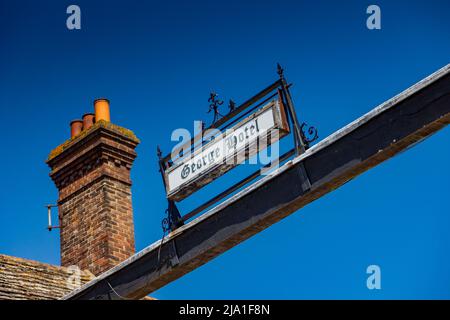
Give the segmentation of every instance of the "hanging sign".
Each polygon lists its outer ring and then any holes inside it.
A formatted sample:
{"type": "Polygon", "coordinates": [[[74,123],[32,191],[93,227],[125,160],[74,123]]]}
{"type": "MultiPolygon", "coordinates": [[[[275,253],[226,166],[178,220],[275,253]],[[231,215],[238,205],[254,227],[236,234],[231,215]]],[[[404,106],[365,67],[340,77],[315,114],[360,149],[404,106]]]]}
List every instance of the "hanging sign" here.
{"type": "Polygon", "coordinates": [[[166,187],[167,197],[172,200],[179,201],[185,198],[194,192],[261,151],[268,146],[285,136],[289,133],[289,126],[283,104],[278,99],[270,102],[259,110],[225,131],[222,135],[209,142],[194,152],[184,160],[167,169],[164,174],[166,182],[166,187]]]}

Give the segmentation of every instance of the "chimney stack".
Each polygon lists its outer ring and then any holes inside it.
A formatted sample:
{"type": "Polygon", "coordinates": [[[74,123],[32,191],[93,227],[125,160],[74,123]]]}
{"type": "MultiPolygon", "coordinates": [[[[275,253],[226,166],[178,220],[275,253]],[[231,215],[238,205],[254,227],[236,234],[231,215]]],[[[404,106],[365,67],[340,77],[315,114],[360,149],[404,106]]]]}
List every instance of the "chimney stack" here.
{"type": "Polygon", "coordinates": [[[50,176],[58,189],[59,193],[58,205],[60,228],[61,254],[61,264],[65,266],[76,265],[82,269],[87,269],[97,275],[113,267],[135,253],[134,238],[134,230],[132,208],[130,171],[136,155],[135,149],[139,142],[135,135],[129,130],[110,123],[109,101],[105,99],[99,99],[95,101],[95,115],[87,114],[83,117],[83,121],[78,120],[71,123],[71,132],[72,138],[56,148],[50,153],[47,163],[51,169],[50,176]]]}

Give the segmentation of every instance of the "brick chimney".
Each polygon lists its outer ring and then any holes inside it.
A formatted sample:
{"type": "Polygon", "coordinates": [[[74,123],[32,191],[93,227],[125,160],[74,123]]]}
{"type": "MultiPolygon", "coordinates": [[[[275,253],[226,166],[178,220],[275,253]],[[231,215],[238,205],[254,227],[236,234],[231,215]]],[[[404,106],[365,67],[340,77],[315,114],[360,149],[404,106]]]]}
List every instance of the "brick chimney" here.
{"type": "Polygon", "coordinates": [[[61,255],[61,266],[78,265],[82,270],[86,269],[97,275],[111,268],[127,258],[135,252],[131,189],[130,170],[136,156],[135,149],[139,142],[135,135],[129,130],[115,125],[109,122],[109,101],[105,99],[100,99],[95,102],[95,112],[94,124],[90,123],[87,129],[83,129],[50,153],[47,163],[51,169],[50,176],[58,188],[59,194],[58,205],[60,229],[61,255]]]}

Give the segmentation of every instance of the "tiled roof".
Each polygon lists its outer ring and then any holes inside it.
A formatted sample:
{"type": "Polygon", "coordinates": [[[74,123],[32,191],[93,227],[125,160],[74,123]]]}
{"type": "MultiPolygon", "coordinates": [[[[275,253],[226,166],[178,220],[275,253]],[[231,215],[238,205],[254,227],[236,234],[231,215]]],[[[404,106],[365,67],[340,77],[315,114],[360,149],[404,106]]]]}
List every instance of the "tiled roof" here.
{"type": "MultiPolygon", "coordinates": [[[[74,273],[67,268],[15,257],[0,254],[0,300],[31,300],[58,299],[74,289],[73,282],[67,280],[73,279],[74,273]]],[[[80,286],[95,277],[88,271],[82,271],[80,275],[80,286]]]]}

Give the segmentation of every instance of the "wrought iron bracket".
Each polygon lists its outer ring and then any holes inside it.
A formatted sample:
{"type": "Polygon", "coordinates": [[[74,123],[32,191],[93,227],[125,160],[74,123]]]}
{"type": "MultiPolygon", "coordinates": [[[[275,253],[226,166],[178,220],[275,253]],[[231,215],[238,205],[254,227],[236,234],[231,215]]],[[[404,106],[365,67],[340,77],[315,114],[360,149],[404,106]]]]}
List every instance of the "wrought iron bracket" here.
{"type": "Polygon", "coordinates": [[[174,201],[170,200],[168,200],[168,209],[166,209],[166,211],[167,217],[162,220],[162,228],[164,233],[171,231],[173,231],[184,224],[183,220],[179,211],[174,201]]]}
{"type": "MultiPolygon", "coordinates": [[[[184,223],[182,219],[181,215],[174,201],[168,199],[168,207],[165,211],[167,216],[161,221],[162,227],[164,233],[175,230],[177,228],[183,225],[184,223]]],[[[157,146],[157,154],[159,161],[159,170],[161,174],[164,186],[166,188],[166,181],[165,183],[164,173],[165,167],[162,156],[162,152],[159,146],[157,146]]]]}
{"type": "Polygon", "coordinates": [[[284,76],[284,70],[279,63],[277,66],[277,72],[280,78],[281,84],[283,90],[287,105],[289,117],[291,118],[291,121],[294,128],[293,132],[295,147],[297,155],[299,155],[303,153],[310,148],[310,144],[314,141],[318,139],[318,132],[316,128],[308,125],[304,122],[300,125],[297,116],[286,80],[284,76]],[[305,126],[309,130],[305,131],[305,126]]]}

